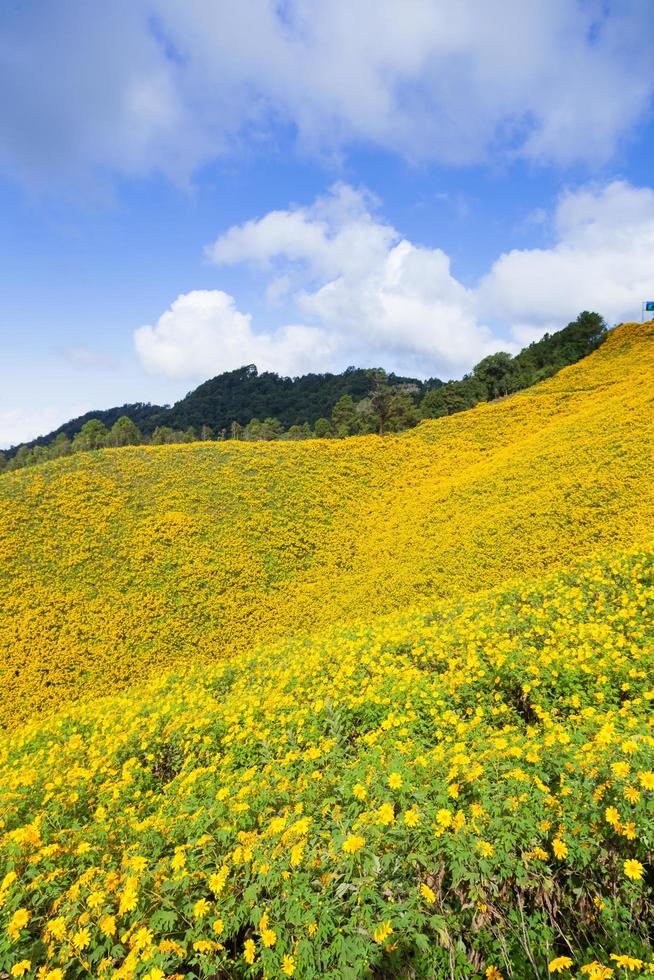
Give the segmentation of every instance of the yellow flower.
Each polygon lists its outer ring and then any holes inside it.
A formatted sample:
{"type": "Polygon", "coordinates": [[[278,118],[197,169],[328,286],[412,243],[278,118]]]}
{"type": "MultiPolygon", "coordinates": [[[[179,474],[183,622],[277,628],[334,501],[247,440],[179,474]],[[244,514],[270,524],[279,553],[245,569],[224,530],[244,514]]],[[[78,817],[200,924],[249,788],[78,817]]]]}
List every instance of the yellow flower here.
{"type": "Polygon", "coordinates": [[[450,810],[445,808],[442,808],[437,811],[436,820],[439,825],[444,828],[448,828],[452,823],[452,814],[450,810]]]}
{"type": "Polygon", "coordinates": [[[131,944],[135,949],[147,949],[153,944],[153,931],[146,927],[141,927],[132,935],[131,944]]]}
{"type": "Polygon", "coordinates": [[[60,940],[66,935],[66,923],[64,917],[60,916],[47,922],[44,931],[55,939],[60,940]]]}
{"type": "Polygon", "coordinates": [[[354,796],[358,798],[361,801],[365,800],[367,796],[367,790],[362,784],[358,783],[354,785],[352,791],[354,796]]]}
{"type": "Polygon", "coordinates": [[[98,925],[102,933],[108,937],[113,937],[116,933],[116,921],[114,916],[108,915],[104,915],[99,919],[98,925]]]}
{"type": "Polygon", "coordinates": [[[614,975],[614,971],[610,967],[602,965],[601,963],[596,961],[584,965],[580,968],[580,972],[588,975],[588,980],[608,980],[614,975]]]}
{"type": "Polygon", "coordinates": [[[402,787],[403,783],[402,776],[396,772],[392,772],[388,778],[388,784],[391,789],[398,789],[402,787]]]}
{"type": "Polygon", "coordinates": [[[610,958],[615,962],[618,967],[629,970],[643,970],[644,962],[640,959],[621,954],[610,954],[610,958]]]}
{"type": "Polygon", "coordinates": [[[623,865],[624,874],[629,878],[633,880],[641,880],[644,874],[644,867],[637,859],[626,859],[623,865]]]}
{"type": "Polygon", "coordinates": [[[483,857],[488,857],[493,856],[494,852],[494,846],[488,842],[481,840],[477,841],[477,846],[480,852],[483,857]]]}
{"type": "Polygon", "coordinates": [[[11,939],[15,941],[18,937],[22,929],[28,924],[30,917],[30,912],[24,908],[20,908],[14,912],[7,927],[7,931],[11,939]]]}
{"type": "Polygon", "coordinates": [[[214,895],[219,896],[223,891],[229,875],[229,868],[224,864],[219,871],[211,875],[208,880],[209,886],[214,895]]]}
{"type": "Polygon", "coordinates": [[[568,854],[568,848],[566,843],[562,839],[557,837],[553,840],[552,847],[554,853],[557,859],[562,860],[566,858],[568,854]]]}
{"type": "Polygon", "coordinates": [[[423,883],[420,887],[420,892],[422,896],[428,904],[433,904],[436,900],[436,896],[434,892],[427,884],[423,883]]]}
{"type": "Polygon", "coordinates": [[[219,935],[223,932],[224,928],[224,923],[222,918],[216,918],[213,922],[212,926],[213,932],[219,935]]]}
{"type": "Polygon", "coordinates": [[[393,930],[390,921],[385,921],[378,925],[374,932],[374,939],[376,943],[383,944],[388,937],[393,933],[393,930]]]}
{"type": "Polygon", "coordinates": [[[344,852],[352,855],[365,846],[365,839],[359,835],[350,835],[345,840],[342,846],[344,852]]]}
{"type": "Polygon", "coordinates": [[[552,960],[548,965],[548,969],[550,973],[558,973],[568,969],[572,966],[573,960],[569,957],[563,955],[552,960]]]}
{"type": "Polygon", "coordinates": [[[80,951],[85,949],[89,946],[90,940],[90,931],[86,927],[75,932],[72,938],[72,943],[75,948],[80,951]]]}
{"type": "Polygon", "coordinates": [[[152,967],[144,977],[143,980],[165,980],[165,975],[164,971],[156,967],[152,967]]]}
{"type": "Polygon", "coordinates": [[[412,809],[405,812],[403,818],[406,825],[410,827],[414,827],[418,825],[420,818],[419,814],[413,809],[412,809]]]}
{"type": "Polygon", "coordinates": [[[246,939],[244,946],[244,951],[243,955],[246,962],[250,965],[254,963],[256,954],[255,951],[255,942],[251,939],[246,939]]]}
{"type": "Polygon", "coordinates": [[[19,977],[30,971],[31,967],[31,961],[26,959],[25,959],[18,962],[11,967],[10,973],[12,977],[19,977]]]}
{"type": "Polygon", "coordinates": [[[606,821],[615,827],[620,825],[620,815],[618,811],[615,807],[607,807],[605,811],[605,817],[606,821]]]}
{"type": "Polygon", "coordinates": [[[392,805],[388,803],[384,803],[379,808],[377,812],[377,822],[381,825],[392,825],[395,821],[395,813],[392,805]]]}
{"type": "Polygon", "coordinates": [[[130,875],[126,881],[121,897],[119,907],[119,914],[122,915],[135,909],[137,904],[137,887],[138,883],[136,877],[130,875]]]}
{"type": "Polygon", "coordinates": [[[486,968],[485,974],[486,980],[504,980],[503,976],[499,970],[495,966],[491,965],[486,968]]]}
{"type": "Polygon", "coordinates": [[[285,975],[289,976],[293,976],[295,972],[295,958],[291,955],[288,954],[284,956],[282,964],[282,971],[285,975]]]}
{"type": "Polygon", "coordinates": [[[204,917],[210,909],[210,904],[204,897],[196,901],[193,907],[193,914],[196,919],[200,919],[204,917]]]}
{"type": "Polygon", "coordinates": [[[654,772],[650,771],[645,772],[638,772],[638,778],[641,785],[645,790],[654,790],[654,772]]]}

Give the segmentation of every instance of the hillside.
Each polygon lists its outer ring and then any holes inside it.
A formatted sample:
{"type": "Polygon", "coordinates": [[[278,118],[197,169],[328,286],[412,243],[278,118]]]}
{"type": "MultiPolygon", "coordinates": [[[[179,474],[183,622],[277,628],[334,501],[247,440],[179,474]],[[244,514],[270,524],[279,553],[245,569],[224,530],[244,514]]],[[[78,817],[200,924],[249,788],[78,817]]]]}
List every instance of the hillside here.
{"type": "Polygon", "coordinates": [[[399,437],[261,444],[226,443],[117,449],[72,457],[3,477],[0,486],[0,565],[2,722],[8,724],[71,699],[128,688],[165,667],[202,659],[212,662],[278,637],[302,634],[332,623],[377,615],[423,601],[424,596],[460,596],[516,578],[566,566],[573,558],[635,546],[647,537],[654,515],[652,480],[654,360],[654,323],[619,327],[596,353],[533,389],[465,413],[426,423],[399,437]]]}
{"type": "Polygon", "coordinates": [[[4,475],[0,485],[0,690],[0,978],[166,980],[255,977],[496,980],[562,976],[604,980],[654,972],[651,926],[654,916],[654,523],[654,322],[621,326],[592,355],[529,391],[392,436],[290,443],[207,443],[103,450],[4,475]]]}
{"type": "Polygon", "coordinates": [[[597,979],[646,970],[654,905],[651,886],[654,744],[652,725],[654,555],[650,550],[574,566],[565,573],[457,602],[446,601],[355,628],[338,628],[311,642],[297,640],[157,681],[135,696],[116,696],[70,710],[0,742],[0,787],[5,809],[0,862],[8,871],[0,890],[0,971],[18,964],[43,964],[46,977],[178,978],[183,977],[420,978],[547,977],[550,971],[597,979]]]}

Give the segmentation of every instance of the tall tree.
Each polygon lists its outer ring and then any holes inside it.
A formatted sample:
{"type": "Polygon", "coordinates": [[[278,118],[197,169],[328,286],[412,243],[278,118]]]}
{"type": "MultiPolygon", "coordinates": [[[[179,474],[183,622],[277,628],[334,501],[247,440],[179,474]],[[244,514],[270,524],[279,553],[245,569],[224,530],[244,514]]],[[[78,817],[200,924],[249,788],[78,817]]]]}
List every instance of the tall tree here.
{"type": "Polygon", "coordinates": [[[91,419],[83,425],[81,430],[75,435],[72,445],[73,451],[87,451],[102,448],[106,445],[106,441],[108,433],[106,428],[102,422],[97,419],[91,419]]]}
{"type": "Polygon", "coordinates": [[[354,401],[350,394],[344,394],[338,400],[334,406],[332,413],[332,423],[334,431],[338,437],[343,437],[355,434],[359,431],[359,422],[354,401]]]}
{"type": "Polygon", "coordinates": [[[128,416],[124,415],[115,422],[107,436],[106,441],[106,446],[117,447],[132,445],[138,445],[142,439],[141,434],[138,428],[132,420],[128,416]]]}
{"type": "Polygon", "coordinates": [[[392,389],[388,382],[386,372],[377,372],[374,381],[374,387],[370,399],[371,406],[377,423],[377,430],[379,435],[383,437],[387,428],[392,412],[394,394],[392,389]]]}
{"type": "Polygon", "coordinates": [[[72,445],[70,440],[64,432],[60,432],[49,446],[49,458],[54,459],[70,455],[72,451],[72,445]]]}
{"type": "Polygon", "coordinates": [[[328,438],[332,433],[332,425],[329,419],[323,418],[319,418],[316,422],[314,428],[315,436],[318,438],[328,438]]]}

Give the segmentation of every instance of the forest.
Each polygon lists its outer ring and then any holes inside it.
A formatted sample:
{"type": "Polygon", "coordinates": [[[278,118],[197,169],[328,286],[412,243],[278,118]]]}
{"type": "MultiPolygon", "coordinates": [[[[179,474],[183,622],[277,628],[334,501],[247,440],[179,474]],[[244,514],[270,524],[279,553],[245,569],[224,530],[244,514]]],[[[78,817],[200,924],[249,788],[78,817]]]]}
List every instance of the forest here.
{"type": "Polygon", "coordinates": [[[605,320],[596,312],[585,311],[565,327],[530,344],[515,356],[503,351],[485,357],[462,379],[443,382],[436,378],[425,381],[398,376],[379,369],[349,368],[340,374],[312,374],[289,379],[270,372],[260,372],[251,364],[208,380],[170,408],[139,403],[88,413],[61,426],[50,434],[0,454],[0,472],[11,471],[81,451],[140,444],[154,445],[226,439],[253,441],[284,439],[331,438],[404,431],[424,420],[456,414],[483,402],[492,401],[530,387],[586,356],[600,345],[607,332],[605,320]]]}

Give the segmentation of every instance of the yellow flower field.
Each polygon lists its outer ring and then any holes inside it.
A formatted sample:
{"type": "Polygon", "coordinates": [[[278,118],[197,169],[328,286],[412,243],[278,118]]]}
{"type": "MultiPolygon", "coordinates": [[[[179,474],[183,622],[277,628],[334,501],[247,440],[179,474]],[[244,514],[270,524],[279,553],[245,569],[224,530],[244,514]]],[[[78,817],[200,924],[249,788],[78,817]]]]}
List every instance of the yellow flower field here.
{"type": "Polygon", "coordinates": [[[425,423],[405,435],[287,443],[220,443],[119,449],[75,456],[0,479],[0,649],[1,722],[9,725],[39,709],[56,708],[70,699],[125,689],[173,663],[208,662],[251,650],[253,644],[414,605],[428,596],[461,596],[517,578],[566,566],[573,557],[640,544],[654,522],[652,394],[654,390],[654,324],[618,327],[595,354],[534,389],[456,416],[425,423]]]}
{"type": "Polygon", "coordinates": [[[0,887],[0,964],[30,962],[43,968],[38,976],[197,977],[298,975],[304,977],[415,976],[482,976],[492,967],[503,976],[546,976],[548,963],[566,955],[576,970],[593,962],[612,968],[611,955],[633,957],[648,971],[648,929],[654,906],[643,868],[651,875],[654,792],[653,552],[643,551],[581,566],[534,584],[486,593],[459,605],[446,600],[420,612],[398,613],[358,628],[339,627],[312,641],[291,640],[226,663],[165,676],[134,697],[119,695],[62,711],[56,720],[29,723],[1,746],[0,779],[5,814],[0,859],[7,873],[0,887]]]}
{"type": "Polygon", "coordinates": [[[11,474],[0,479],[0,677],[4,733],[0,738],[0,977],[25,976],[42,980],[278,977],[319,978],[621,978],[654,974],[651,927],[654,905],[654,323],[617,328],[596,353],[537,388],[394,437],[270,444],[203,444],[102,451],[11,474]]]}

